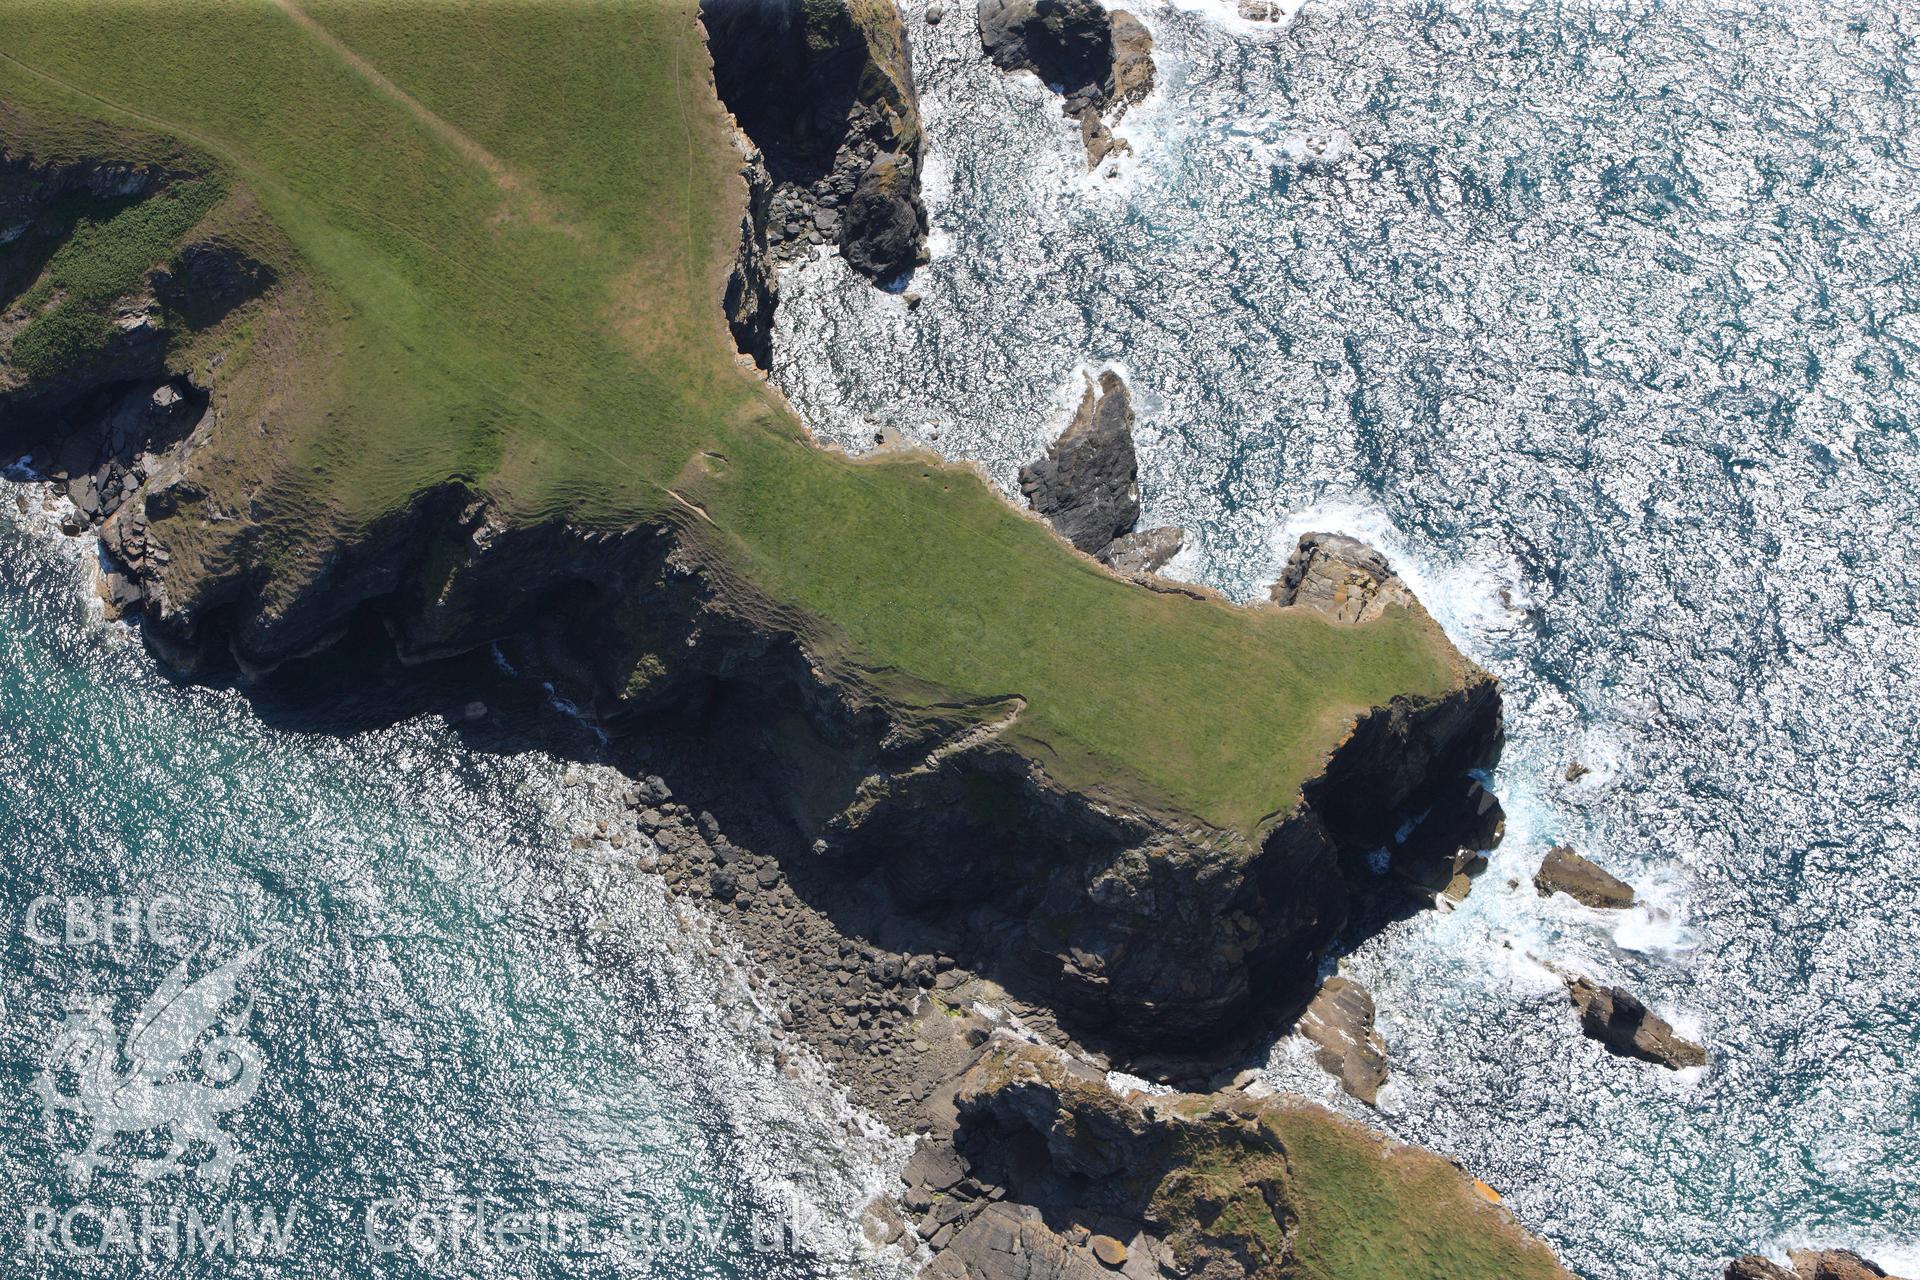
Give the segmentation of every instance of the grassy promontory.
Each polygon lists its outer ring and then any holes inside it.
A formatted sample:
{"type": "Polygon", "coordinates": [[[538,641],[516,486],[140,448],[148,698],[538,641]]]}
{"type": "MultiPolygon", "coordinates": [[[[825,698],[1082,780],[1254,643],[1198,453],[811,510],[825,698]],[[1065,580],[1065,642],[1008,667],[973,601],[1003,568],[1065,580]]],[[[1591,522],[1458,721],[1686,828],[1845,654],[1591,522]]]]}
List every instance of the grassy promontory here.
{"type": "MultiPolygon", "coordinates": [[[[1014,511],[969,471],[915,455],[852,461],[814,446],[777,397],[736,359],[716,301],[737,242],[744,187],[691,2],[455,3],[450,0],[192,0],[3,0],[0,12],[0,143],[43,160],[97,155],[201,164],[230,194],[212,212],[298,283],[296,317],[223,334],[221,379],[241,388],[206,445],[251,477],[248,519],[272,527],[247,553],[254,578],[300,573],[319,544],[342,541],[453,480],[517,524],[559,520],[593,530],[672,522],[802,638],[813,661],[904,708],[1024,699],[1006,739],[1063,785],[1252,837],[1286,811],[1356,714],[1400,695],[1440,695],[1460,681],[1458,657],[1417,610],[1346,628],[1307,610],[1245,609],[1120,582],[1014,511]]],[[[221,530],[208,527],[203,554],[215,561],[221,530]]],[[[200,554],[184,531],[176,560],[200,554]]]]}

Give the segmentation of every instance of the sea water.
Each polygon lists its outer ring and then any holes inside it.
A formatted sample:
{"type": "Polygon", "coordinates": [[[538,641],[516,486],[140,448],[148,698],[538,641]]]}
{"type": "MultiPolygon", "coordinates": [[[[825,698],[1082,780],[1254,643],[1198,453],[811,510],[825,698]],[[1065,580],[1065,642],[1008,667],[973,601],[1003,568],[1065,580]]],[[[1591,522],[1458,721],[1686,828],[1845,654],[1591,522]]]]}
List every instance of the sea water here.
{"type": "Polygon", "coordinates": [[[859,450],[884,426],[981,464],[1003,485],[1062,427],[1089,371],[1120,366],[1135,390],[1145,524],[1182,524],[1190,543],[1168,572],[1259,600],[1303,530],[1352,531],[1385,550],[1464,650],[1503,678],[1509,743],[1494,781],[1511,815],[1505,840],[1464,906],[1400,923],[1341,962],[1374,991],[1394,1073],[1377,1114],[1341,1097],[1293,1048],[1277,1047],[1269,1075],[1461,1160],[1583,1275],[1608,1280],[1705,1280],[1731,1253],[1846,1243],[1909,1275],[1920,1261],[1920,806],[1915,799],[1920,647],[1920,377],[1920,7],[1899,4],[1310,2],[1283,28],[1239,20],[1227,3],[1137,4],[1156,41],[1158,88],[1118,126],[1133,156],[1088,175],[1075,126],[1033,76],[1006,76],[982,59],[970,5],[933,27],[909,13],[927,129],[935,259],[894,296],[876,293],[825,258],[783,279],[775,377],[816,432],[859,450]],[[1707,1069],[1679,1074],[1611,1056],[1580,1034],[1556,969],[1624,984],[1712,1050],[1707,1069]],[[1610,914],[1536,896],[1530,875],[1551,843],[1566,842],[1639,887],[1644,906],[1610,914]]]}
{"type": "Polygon", "coordinates": [[[322,714],[165,679],[129,627],[104,621],[92,596],[91,541],[60,536],[42,484],[0,486],[0,1210],[0,1269],[9,1275],[508,1276],[816,1277],[900,1274],[863,1244],[860,1210],[904,1159],[903,1147],[850,1106],[814,1059],[788,1045],[795,1075],[776,1068],[774,992],[744,979],[745,958],[622,848],[573,838],[620,814],[624,781],[605,767],[569,765],[527,745],[465,733],[471,690],[439,689],[447,711],[393,711],[383,690],[322,714]],[[103,1026],[109,1069],[89,1083],[59,1049],[76,1020],[87,1034],[103,1026]],[[72,1162],[102,1125],[110,1138],[84,1181],[72,1162]],[[234,1163],[223,1178],[213,1166],[221,1141],[195,1123],[219,1129],[234,1163]],[[141,1064],[162,1084],[150,1106],[140,1095],[141,1064]],[[172,1136],[190,1139],[181,1159],[165,1167],[172,1136]],[[154,1114],[176,1119],[175,1129],[141,1127],[154,1114]]]}

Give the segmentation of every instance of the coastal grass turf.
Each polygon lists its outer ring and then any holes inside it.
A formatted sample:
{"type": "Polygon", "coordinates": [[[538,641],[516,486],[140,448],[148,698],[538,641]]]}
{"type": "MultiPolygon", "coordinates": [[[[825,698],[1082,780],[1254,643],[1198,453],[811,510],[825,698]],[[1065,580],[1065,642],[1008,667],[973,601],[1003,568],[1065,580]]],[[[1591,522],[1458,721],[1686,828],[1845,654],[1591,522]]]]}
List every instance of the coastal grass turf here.
{"type": "Polygon", "coordinates": [[[1066,785],[1101,787],[1120,803],[1180,811],[1248,833],[1286,809],[1354,713],[1401,693],[1438,694],[1457,678],[1446,642],[1423,616],[1396,613],[1364,627],[1339,627],[1304,611],[1244,610],[1117,582],[1006,505],[969,471],[914,456],[855,462],[813,447],[777,399],[734,359],[717,302],[737,237],[743,191],[691,0],[302,0],[0,0],[0,124],[11,144],[44,153],[191,147],[258,204],[316,298],[296,356],[276,365],[272,430],[260,433],[289,571],[323,539],[370,523],[452,478],[471,486],[516,520],[563,518],[602,528],[672,517],[717,553],[746,591],[801,632],[817,656],[907,707],[1024,701],[1007,735],[1066,785]]]}
{"type": "Polygon", "coordinates": [[[1290,1192],[1298,1218],[1292,1245],[1297,1280],[1572,1280],[1544,1244],[1523,1232],[1503,1210],[1476,1192],[1462,1175],[1437,1155],[1412,1148],[1393,1147],[1360,1126],[1313,1106],[1300,1106],[1266,1118],[1286,1149],[1290,1192]]]}

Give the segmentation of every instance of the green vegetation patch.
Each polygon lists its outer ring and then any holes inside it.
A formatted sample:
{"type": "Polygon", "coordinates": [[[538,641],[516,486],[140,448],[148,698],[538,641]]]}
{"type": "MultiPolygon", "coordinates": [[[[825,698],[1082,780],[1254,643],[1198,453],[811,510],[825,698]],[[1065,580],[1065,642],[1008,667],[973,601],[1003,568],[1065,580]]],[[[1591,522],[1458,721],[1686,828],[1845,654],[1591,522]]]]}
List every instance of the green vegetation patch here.
{"type": "Polygon", "coordinates": [[[36,310],[55,300],[16,336],[9,358],[28,377],[44,377],[75,367],[97,352],[113,335],[109,312],[113,302],[140,286],[148,270],[164,262],[184,235],[210,211],[223,195],[221,184],[210,177],[171,184],[150,197],[105,201],[84,199],[60,202],[53,217],[71,222],[63,243],[51,256],[39,280],[17,302],[23,309],[36,310]]]}
{"type": "Polygon", "coordinates": [[[1289,1197],[1296,1215],[1293,1240],[1294,1272],[1302,1280],[1569,1280],[1545,1245],[1527,1236],[1501,1209],[1474,1190],[1472,1184],[1442,1158],[1411,1148],[1394,1148],[1358,1126],[1321,1111],[1302,1107],[1265,1118],[1285,1147],[1290,1174],[1289,1197]]]}

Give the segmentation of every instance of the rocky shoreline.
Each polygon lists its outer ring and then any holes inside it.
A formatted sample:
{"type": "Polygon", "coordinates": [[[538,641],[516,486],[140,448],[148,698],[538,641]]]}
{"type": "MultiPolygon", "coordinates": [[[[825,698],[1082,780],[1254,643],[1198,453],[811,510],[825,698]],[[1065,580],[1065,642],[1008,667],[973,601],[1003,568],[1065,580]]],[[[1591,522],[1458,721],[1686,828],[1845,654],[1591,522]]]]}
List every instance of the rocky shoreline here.
{"type": "MultiPolygon", "coordinates": [[[[622,739],[683,718],[702,726],[674,778],[643,772],[628,791],[624,822],[576,834],[577,845],[623,848],[733,930],[779,980],[781,1032],[815,1048],[870,1112],[924,1140],[896,1197],[869,1208],[875,1243],[924,1242],[935,1277],[1284,1276],[1299,1262],[1298,1104],[1261,1097],[1238,1068],[1293,1016],[1348,1092],[1369,1101],[1388,1069],[1364,989],[1317,981],[1322,961],[1388,903],[1464,896],[1502,826],[1498,805],[1470,774],[1495,760],[1502,740],[1498,683],[1463,660],[1459,688],[1441,699],[1398,698],[1359,717],[1290,810],[1254,839],[1060,787],[994,737],[1019,699],[911,721],[818,665],[777,611],[731,582],[693,534],[694,516],[606,535],[558,523],[515,527],[458,484],[427,493],[296,580],[263,581],[193,541],[194,523],[244,528],[246,503],[199,453],[196,429],[228,410],[216,374],[168,364],[163,316],[218,317],[272,293],[275,273],[229,241],[192,242],[121,307],[117,337],[89,366],[58,378],[0,385],[0,436],[34,456],[75,505],[68,531],[102,539],[105,595],[172,667],[196,677],[258,679],[377,623],[392,654],[425,663],[496,645],[622,739]],[[1111,1089],[1109,1068],[1194,1091],[1177,1095],[1111,1089]],[[611,601],[642,621],[608,645],[611,601]]],[[[719,81],[747,136],[748,207],[724,309],[743,354],[770,363],[775,262],[830,243],[869,280],[889,284],[924,259],[927,222],[918,187],[924,152],[903,27],[891,2],[832,10],[795,2],[706,12],[719,81]],[[798,83],[821,108],[783,118],[751,88],[798,83]]],[[[1140,511],[1126,386],[1109,374],[1022,488],[1066,539],[1148,590],[1191,591],[1152,576],[1181,544],[1179,529],[1134,530],[1140,511]]],[[[1095,165],[1113,150],[1105,121],[1151,88],[1150,41],[1132,18],[1087,4],[982,2],[983,36],[998,63],[1047,75],[1068,52],[1081,59],[1062,83],[1095,165]]],[[[1379,553],[1338,534],[1303,537],[1270,601],[1353,627],[1418,603],[1379,553]]],[[[57,166],[6,156],[0,175],[0,257],[50,203],[77,190],[140,197],[185,175],[103,161],[57,166]]],[[[1586,1030],[1616,1050],[1679,1067],[1706,1059],[1628,993],[1577,979],[1568,985],[1586,1030]]],[[[1382,1148],[1361,1162],[1416,1164],[1484,1233],[1547,1275],[1562,1274],[1467,1175],[1382,1148]]],[[[1606,908],[1632,902],[1632,888],[1563,856],[1540,882],[1606,908]]],[[[1757,1259],[1737,1280],[1856,1280],[1836,1262],[1785,1271],[1757,1259]]]]}

